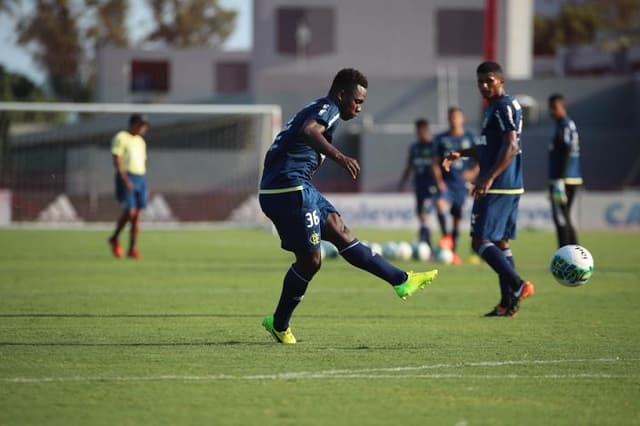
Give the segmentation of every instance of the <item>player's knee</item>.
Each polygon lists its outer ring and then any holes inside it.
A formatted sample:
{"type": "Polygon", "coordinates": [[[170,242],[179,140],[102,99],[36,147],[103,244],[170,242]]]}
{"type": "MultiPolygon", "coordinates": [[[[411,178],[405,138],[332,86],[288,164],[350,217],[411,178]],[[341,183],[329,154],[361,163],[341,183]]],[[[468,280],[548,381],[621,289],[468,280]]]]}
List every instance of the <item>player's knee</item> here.
{"type": "Polygon", "coordinates": [[[307,277],[311,277],[317,273],[321,267],[322,262],[320,249],[315,251],[301,255],[297,256],[297,265],[301,272],[307,277]]]}
{"type": "Polygon", "coordinates": [[[473,251],[478,254],[479,254],[479,251],[485,241],[481,239],[472,238],[472,243],[471,243],[473,251]]]}
{"type": "Polygon", "coordinates": [[[128,218],[130,221],[134,221],[136,220],[138,216],[138,212],[137,209],[129,209],[128,212],[128,218]]]}

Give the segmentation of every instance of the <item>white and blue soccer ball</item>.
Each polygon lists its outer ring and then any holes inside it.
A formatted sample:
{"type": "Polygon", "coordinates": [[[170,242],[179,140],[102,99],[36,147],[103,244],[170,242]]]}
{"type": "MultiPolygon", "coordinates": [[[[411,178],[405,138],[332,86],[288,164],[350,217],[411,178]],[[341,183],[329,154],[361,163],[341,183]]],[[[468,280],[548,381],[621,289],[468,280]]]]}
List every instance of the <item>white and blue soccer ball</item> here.
{"type": "Polygon", "coordinates": [[[382,255],[383,250],[381,245],[380,244],[376,242],[372,242],[369,246],[372,252],[378,255],[382,255]]]}
{"type": "Polygon", "coordinates": [[[337,248],[331,243],[327,241],[322,240],[320,245],[321,257],[322,259],[329,258],[335,258],[338,256],[339,252],[337,248]]]}
{"type": "Polygon", "coordinates": [[[440,263],[442,263],[448,265],[452,264],[454,259],[454,255],[453,251],[447,248],[437,248],[435,252],[435,259],[440,263]]]}
{"type": "Polygon", "coordinates": [[[397,243],[396,243],[392,241],[388,241],[388,242],[383,243],[381,247],[382,251],[382,256],[387,259],[390,260],[394,260],[397,258],[398,254],[398,250],[397,243]]]}
{"type": "Polygon", "coordinates": [[[407,261],[411,259],[413,254],[413,250],[411,244],[407,242],[403,241],[397,243],[397,257],[398,259],[403,261],[407,261]]]}
{"type": "Polygon", "coordinates": [[[431,257],[432,251],[430,247],[426,242],[422,241],[415,241],[412,243],[413,255],[413,259],[420,261],[428,261],[431,257]]]}
{"type": "Polygon", "coordinates": [[[553,255],[551,259],[550,268],[552,274],[559,283],[566,286],[575,287],[583,285],[587,283],[593,274],[594,266],[593,257],[587,249],[578,245],[566,245],[557,250],[553,255]]]}

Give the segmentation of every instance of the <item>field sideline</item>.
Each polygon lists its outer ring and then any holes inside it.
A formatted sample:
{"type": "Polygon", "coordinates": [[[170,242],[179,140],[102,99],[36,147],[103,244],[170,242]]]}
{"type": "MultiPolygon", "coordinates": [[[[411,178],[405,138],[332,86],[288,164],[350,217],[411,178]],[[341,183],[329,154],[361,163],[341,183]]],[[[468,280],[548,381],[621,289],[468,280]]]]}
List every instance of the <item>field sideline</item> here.
{"type": "MultiPolygon", "coordinates": [[[[432,287],[403,303],[386,284],[338,260],[326,260],[291,325],[301,343],[290,348],[274,344],[260,326],[261,317],[273,310],[290,257],[278,249],[278,241],[267,232],[247,230],[145,231],[141,238],[142,262],[110,258],[105,231],[4,230],[0,234],[0,425],[44,424],[77,425],[149,424],[320,425],[364,424],[441,425],[640,424],[640,268],[639,233],[585,232],[581,242],[592,251],[596,266],[593,281],[583,288],[571,289],[555,284],[546,268],[555,243],[551,232],[523,232],[513,246],[520,272],[537,285],[537,296],[524,303],[517,320],[480,318],[497,300],[497,283],[486,265],[440,266],[441,275],[432,287]]],[[[412,240],[411,232],[364,230],[356,234],[369,241],[412,240]]],[[[405,262],[405,269],[430,269],[429,265],[405,262]]]]}

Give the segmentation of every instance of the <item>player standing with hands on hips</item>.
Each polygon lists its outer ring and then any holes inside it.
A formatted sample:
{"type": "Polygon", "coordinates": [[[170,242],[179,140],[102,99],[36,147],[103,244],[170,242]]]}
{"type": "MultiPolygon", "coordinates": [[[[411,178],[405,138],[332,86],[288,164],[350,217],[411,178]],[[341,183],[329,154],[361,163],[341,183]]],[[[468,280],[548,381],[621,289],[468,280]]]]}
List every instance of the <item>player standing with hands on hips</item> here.
{"type": "Polygon", "coordinates": [[[501,296],[499,304],[484,316],[502,316],[515,317],[519,306],[519,302],[533,295],[535,291],[533,284],[522,279],[515,269],[515,263],[508,241],[515,238],[519,199],[523,191],[521,136],[523,120],[521,107],[515,99],[505,93],[504,86],[505,80],[501,66],[494,62],[483,62],[477,68],[477,85],[482,96],[488,101],[489,105],[484,114],[481,139],[476,147],[450,152],[443,161],[443,167],[448,171],[453,162],[463,157],[475,157],[479,165],[479,173],[471,194],[474,198],[471,220],[472,249],[498,274],[501,296]]]}
{"type": "Polygon", "coordinates": [[[295,260],[285,275],[280,299],[273,315],[265,316],[262,325],[278,343],[295,344],[296,340],[289,326],[289,322],[294,310],[302,300],[308,285],[321,266],[320,241],[325,240],[333,243],[347,262],[388,282],[403,300],[430,283],[437,276],[437,270],[422,273],[406,272],[390,264],[353,236],[336,209],[311,183],[311,178],[326,156],[346,170],[354,180],[360,174],[360,165],[356,159],[348,157],[332,145],[332,139],[339,120],[351,120],[360,113],[366,100],[368,83],[366,77],[357,70],[348,68],[339,71],[335,77],[327,96],[313,101],[297,113],[285,126],[275,139],[265,157],[264,168],[259,191],[259,202],[264,213],[271,219],[280,237],[282,249],[293,252],[295,260]]]}
{"type": "Polygon", "coordinates": [[[128,253],[128,257],[138,260],[141,256],[136,246],[138,236],[140,228],[140,216],[147,203],[146,166],[147,155],[144,137],[149,127],[149,123],[146,117],[140,114],[132,114],[129,119],[129,129],[118,132],[113,139],[111,150],[116,173],[115,178],[115,187],[116,197],[122,209],[122,213],[117,221],[115,230],[108,241],[114,256],[120,258],[124,256],[124,251],[119,242],[119,235],[126,225],[130,222],[130,237],[128,253]]]}
{"type": "Polygon", "coordinates": [[[567,113],[564,97],[558,93],[550,96],[548,102],[549,114],[556,124],[553,139],[549,147],[549,188],[552,210],[552,217],[557,230],[558,247],[573,244],[578,244],[577,234],[572,223],[571,212],[576,192],[583,182],[580,171],[580,157],[579,138],[576,126],[567,113]]]}

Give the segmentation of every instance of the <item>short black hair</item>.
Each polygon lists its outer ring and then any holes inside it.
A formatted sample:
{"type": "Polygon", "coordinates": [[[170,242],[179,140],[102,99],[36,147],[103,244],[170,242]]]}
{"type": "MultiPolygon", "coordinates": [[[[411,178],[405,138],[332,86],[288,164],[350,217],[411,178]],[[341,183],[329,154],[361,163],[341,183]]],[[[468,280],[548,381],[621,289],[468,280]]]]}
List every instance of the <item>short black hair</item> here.
{"type": "Polygon", "coordinates": [[[550,95],[548,99],[548,102],[550,105],[559,102],[564,103],[565,99],[563,95],[559,93],[555,93],[551,95],[550,95]]]}
{"type": "Polygon", "coordinates": [[[148,118],[143,114],[135,113],[130,115],[129,120],[129,126],[131,127],[144,124],[147,125],[149,124],[148,118]]]}
{"type": "Polygon", "coordinates": [[[484,62],[483,62],[479,65],[478,66],[476,70],[476,74],[482,74],[493,73],[502,75],[503,73],[502,67],[498,63],[490,61],[486,61],[484,62]]]}
{"type": "Polygon", "coordinates": [[[427,119],[423,118],[418,118],[420,119],[416,119],[414,124],[416,129],[419,129],[423,127],[427,127],[429,126],[429,122],[427,119]]]}
{"type": "Polygon", "coordinates": [[[452,113],[457,112],[463,112],[461,108],[457,106],[450,106],[448,109],[448,115],[450,116],[452,113]]]}
{"type": "Polygon", "coordinates": [[[339,71],[334,78],[330,90],[331,93],[335,93],[339,92],[343,90],[353,90],[359,85],[365,88],[368,88],[368,82],[366,77],[361,72],[356,69],[352,68],[344,68],[339,71]]]}

